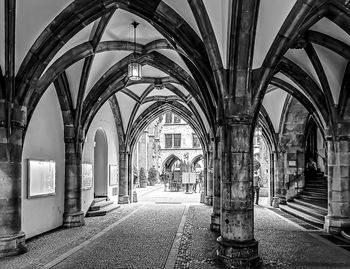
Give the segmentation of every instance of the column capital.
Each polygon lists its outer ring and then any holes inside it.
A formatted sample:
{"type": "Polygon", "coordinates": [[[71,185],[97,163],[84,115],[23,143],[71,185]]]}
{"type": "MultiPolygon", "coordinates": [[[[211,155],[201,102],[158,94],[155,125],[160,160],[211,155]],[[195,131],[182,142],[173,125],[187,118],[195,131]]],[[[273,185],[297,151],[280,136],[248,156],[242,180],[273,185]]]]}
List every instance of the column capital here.
{"type": "Polygon", "coordinates": [[[85,135],[83,131],[81,129],[81,125],[78,129],[78,137],[76,131],[76,127],[72,124],[68,124],[64,126],[64,142],[67,143],[84,143],[85,141],[85,135]]]}
{"type": "Polygon", "coordinates": [[[0,127],[8,127],[8,119],[10,115],[10,118],[11,128],[24,130],[26,128],[27,122],[27,107],[25,106],[17,105],[9,102],[1,98],[0,103],[0,127]]]}
{"type": "Polygon", "coordinates": [[[224,125],[228,125],[232,126],[239,125],[251,125],[253,118],[253,116],[249,114],[237,114],[239,115],[234,115],[226,116],[224,119],[224,125]]]}
{"type": "Polygon", "coordinates": [[[334,125],[333,130],[330,128],[327,129],[326,136],[326,140],[329,141],[350,141],[350,121],[340,121],[335,124],[334,125]]]}

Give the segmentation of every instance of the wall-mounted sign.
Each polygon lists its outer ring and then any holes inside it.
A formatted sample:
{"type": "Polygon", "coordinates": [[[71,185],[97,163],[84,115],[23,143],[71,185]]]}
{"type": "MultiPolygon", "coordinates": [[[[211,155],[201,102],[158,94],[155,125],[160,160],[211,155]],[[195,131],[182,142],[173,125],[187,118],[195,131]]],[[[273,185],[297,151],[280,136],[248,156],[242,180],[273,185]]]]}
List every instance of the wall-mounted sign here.
{"type": "Polygon", "coordinates": [[[288,166],[291,167],[296,167],[296,161],[288,161],[288,166]]]}
{"type": "Polygon", "coordinates": [[[109,185],[111,186],[118,185],[119,179],[119,170],[117,165],[109,165],[109,185]]]}
{"type": "Polygon", "coordinates": [[[51,160],[32,160],[28,159],[28,198],[38,197],[43,196],[55,195],[56,168],[55,170],[56,163],[51,160]]]}
{"type": "Polygon", "coordinates": [[[93,168],[92,164],[87,163],[83,163],[82,166],[82,189],[84,190],[91,189],[93,184],[93,168]]]}

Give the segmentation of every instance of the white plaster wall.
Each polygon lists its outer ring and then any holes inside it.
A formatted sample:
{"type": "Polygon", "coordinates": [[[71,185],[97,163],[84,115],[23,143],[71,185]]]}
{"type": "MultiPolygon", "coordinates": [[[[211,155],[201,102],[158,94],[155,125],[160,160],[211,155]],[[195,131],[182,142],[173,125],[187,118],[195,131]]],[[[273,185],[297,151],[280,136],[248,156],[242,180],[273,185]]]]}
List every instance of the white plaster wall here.
{"type": "MultiPolygon", "coordinates": [[[[119,165],[119,153],[118,138],[114,118],[108,102],[106,102],[101,108],[93,120],[88,131],[85,142],[83,152],[83,163],[89,163],[94,164],[94,141],[96,130],[101,127],[106,133],[108,148],[108,164],[119,165]]],[[[82,210],[86,213],[93,199],[94,191],[94,187],[87,190],[83,190],[82,195],[82,210]]],[[[112,197],[112,189],[119,186],[118,185],[110,186],[108,181],[108,197],[112,200],[116,202],[118,201],[118,195],[112,197]]],[[[108,178],[109,176],[109,170],[108,172],[108,178]]]]}
{"type": "Polygon", "coordinates": [[[26,239],[55,228],[62,225],[63,221],[64,205],[64,185],[65,181],[64,148],[64,144],[63,123],[61,115],[60,108],[55,90],[51,85],[41,99],[29,124],[24,143],[22,159],[22,228],[26,235],[26,239]],[[56,163],[56,195],[50,196],[27,199],[27,159],[33,159],[54,160],[56,163]]]}

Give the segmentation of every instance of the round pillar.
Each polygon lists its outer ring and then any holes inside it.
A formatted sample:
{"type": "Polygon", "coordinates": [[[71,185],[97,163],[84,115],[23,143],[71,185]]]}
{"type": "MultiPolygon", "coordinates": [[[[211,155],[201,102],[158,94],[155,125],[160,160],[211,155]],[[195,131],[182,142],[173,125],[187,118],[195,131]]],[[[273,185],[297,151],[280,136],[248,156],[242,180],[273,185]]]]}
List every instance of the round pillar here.
{"type": "Polygon", "coordinates": [[[213,165],[214,161],[213,154],[213,142],[211,142],[209,151],[207,153],[207,184],[206,191],[207,189],[205,200],[205,204],[208,205],[212,206],[213,204],[213,192],[214,176],[213,165]]]}
{"type": "Polygon", "coordinates": [[[350,137],[343,137],[337,141],[327,141],[328,153],[328,214],[325,218],[325,223],[324,227],[327,232],[336,234],[344,230],[350,229],[350,184],[349,180],[350,172],[350,137]]]}
{"type": "Polygon", "coordinates": [[[128,158],[128,153],[124,151],[121,151],[119,155],[119,194],[118,203],[121,204],[127,204],[130,202],[128,192],[129,191],[128,186],[128,162],[129,156],[128,158]]]}
{"type": "Polygon", "coordinates": [[[11,115],[11,132],[9,132],[7,124],[8,107],[10,104],[1,99],[0,104],[0,189],[0,257],[3,257],[25,253],[27,250],[25,243],[25,234],[21,230],[21,201],[22,195],[21,182],[23,138],[23,132],[26,126],[26,118],[27,112],[25,107],[12,106],[11,115]]]}
{"type": "Polygon", "coordinates": [[[84,213],[82,210],[82,192],[81,188],[82,184],[82,142],[76,143],[76,139],[74,137],[74,126],[65,126],[65,193],[65,209],[63,217],[63,226],[67,228],[77,227],[85,225],[84,217],[84,213]]]}
{"type": "Polygon", "coordinates": [[[214,172],[213,193],[213,212],[211,216],[211,222],[210,227],[212,231],[220,232],[220,183],[221,179],[220,174],[220,164],[221,164],[220,160],[221,156],[220,144],[221,143],[216,141],[214,149],[214,172]]]}
{"type": "Polygon", "coordinates": [[[251,125],[247,123],[238,122],[224,128],[221,139],[221,149],[223,153],[222,166],[221,189],[220,231],[221,236],[217,239],[218,245],[218,257],[220,261],[230,268],[239,267],[249,268],[258,266],[260,261],[258,254],[258,243],[254,238],[254,224],[253,197],[253,187],[252,162],[253,158],[252,154],[250,137],[251,125]]]}

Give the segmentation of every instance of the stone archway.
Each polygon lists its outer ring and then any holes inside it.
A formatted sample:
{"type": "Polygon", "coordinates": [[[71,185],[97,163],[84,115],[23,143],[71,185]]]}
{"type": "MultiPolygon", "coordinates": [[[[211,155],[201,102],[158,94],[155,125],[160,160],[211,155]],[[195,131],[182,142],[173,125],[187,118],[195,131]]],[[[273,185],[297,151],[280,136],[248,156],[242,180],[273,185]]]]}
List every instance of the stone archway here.
{"type": "Polygon", "coordinates": [[[271,176],[273,171],[271,171],[271,145],[269,145],[269,141],[266,139],[266,135],[263,130],[260,126],[256,126],[254,134],[253,145],[254,165],[254,170],[257,170],[257,173],[261,180],[260,193],[260,197],[263,199],[264,203],[268,204],[272,201],[274,180],[271,176]],[[258,167],[255,166],[257,161],[258,167]],[[267,196],[267,201],[266,199],[267,196]]]}
{"type": "Polygon", "coordinates": [[[108,147],[107,138],[105,132],[101,127],[96,130],[94,141],[94,197],[106,197],[108,193],[108,147]]]}
{"type": "Polygon", "coordinates": [[[202,171],[204,168],[204,164],[202,163],[201,165],[201,162],[203,159],[204,158],[202,154],[196,156],[192,159],[191,163],[197,172],[198,167],[199,169],[200,167],[202,171]]]}
{"type": "Polygon", "coordinates": [[[163,163],[162,167],[162,171],[168,172],[172,171],[172,169],[173,165],[177,162],[175,161],[180,161],[180,158],[173,154],[171,154],[171,155],[167,157],[163,163]]]}

